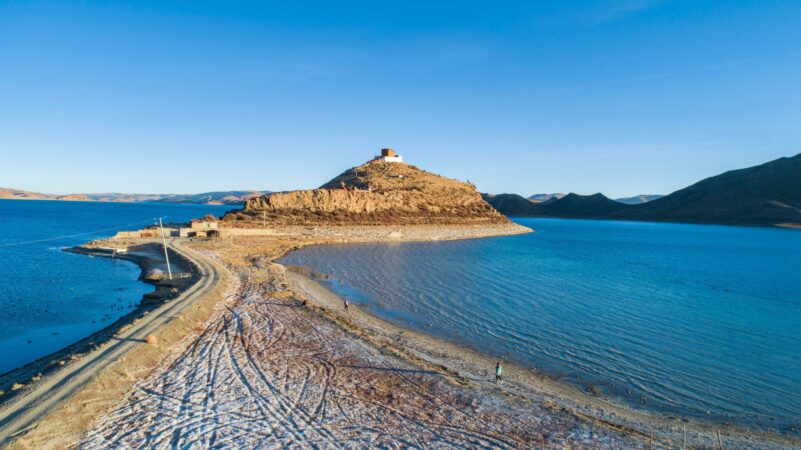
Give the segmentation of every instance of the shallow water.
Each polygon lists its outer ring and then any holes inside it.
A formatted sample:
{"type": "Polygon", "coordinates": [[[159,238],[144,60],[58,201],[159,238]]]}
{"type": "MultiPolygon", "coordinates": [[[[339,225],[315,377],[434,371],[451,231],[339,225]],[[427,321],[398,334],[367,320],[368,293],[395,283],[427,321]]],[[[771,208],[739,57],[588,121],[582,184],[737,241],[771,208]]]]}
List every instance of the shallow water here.
{"type": "Polygon", "coordinates": [[[154,217],[166,216],[168,221],[181,221],[211,213],[218,215],[231,208],[218,206],[38,201],[0,200],[0,373],[4,373],[67,346],[108,325],[134,308],[146,292],[152,291],[152,287],[136,280],[141,272],[132,262],[67,253],[61,249],[95,239],[112,235],[119,229],[137,229],[152,223],[154,217]],[[50,240],[56,236],[81,235],[50,240]]]}
{"type": "Polygon", "coordinates": [[[306,248],[285,256],[281,263],[305,266],[319,273],[334,275],[327,285],[380,317],[552,374],[584,387],[599,386],[607,394],[635,405],[673,413],[780,428],[801,421],[801,231],[774,229],[675,224],[545,219],[519,219],[520,223],[538,230],[532,234],[476,240],[448,242],[326,246],[306,248]]]}

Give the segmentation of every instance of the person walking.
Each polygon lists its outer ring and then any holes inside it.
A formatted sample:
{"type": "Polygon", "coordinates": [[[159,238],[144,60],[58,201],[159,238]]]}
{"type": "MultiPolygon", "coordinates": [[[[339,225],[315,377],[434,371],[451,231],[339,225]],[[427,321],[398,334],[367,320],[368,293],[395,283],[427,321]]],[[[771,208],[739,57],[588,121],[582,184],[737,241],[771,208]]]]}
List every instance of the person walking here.
{"type": "Polygon", "coordinates": [[[502,382],[502,377],[503,369],[499,361],[496,363],[495,374],[495,379],[496,383],[501,382],[502,382]]]}
{"type": "Polygon", "coordinates": [[[344,301],[344,309],[347,311],[349,307],[349,303],[347,298],[345,298],[344,301]]]}

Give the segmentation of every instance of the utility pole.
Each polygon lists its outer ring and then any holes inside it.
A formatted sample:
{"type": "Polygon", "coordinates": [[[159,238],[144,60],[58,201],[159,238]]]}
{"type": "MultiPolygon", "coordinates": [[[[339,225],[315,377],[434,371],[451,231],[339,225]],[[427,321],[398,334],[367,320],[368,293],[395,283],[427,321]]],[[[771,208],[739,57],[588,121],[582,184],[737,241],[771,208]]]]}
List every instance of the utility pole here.
{"type": "Polygon", "coordinates": [[[160,226],[162,240],[166,263],[167,264],[168,276],[169,280],[172,280],[172,276],[168,253],[166,245],[166,241],[161,217],[159,217],[159,228],[160,226]]]}

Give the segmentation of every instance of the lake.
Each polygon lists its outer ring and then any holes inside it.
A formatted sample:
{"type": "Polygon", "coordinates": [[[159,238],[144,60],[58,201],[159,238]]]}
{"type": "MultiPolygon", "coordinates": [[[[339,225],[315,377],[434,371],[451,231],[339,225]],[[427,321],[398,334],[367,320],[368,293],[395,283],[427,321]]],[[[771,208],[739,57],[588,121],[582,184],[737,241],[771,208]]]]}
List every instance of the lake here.
{"type": "Polygon", "coordinates": [[[0,312],[0,373],[4,373],[61,349],[106,326],[135,308],[144,293],[152,291],[152,286],[136,281],[141,271],[131,262],[66,253],[61,249],[96,239],[113,235],[116,231],[137,229],[153,223],[153,218],[165,216],[167,221],[184,221],[211,213],[219,215],[233,207],[228,206],[178,205],[151,203],[116,203],[0,200],[0,312]]]}
{"type": "Polygon", "coordinates": [[[324,284],[379,317],[555,376],[582,388],[597,386],[609,396],[634,406],[709,419],[780,427],[801,421],[801,231],[778,229],[633,222],[544,219],[518,219],[519,223],[538,230],[532,234],[474,240],[445,242],[319,246],[292,252],[280,261],[285,264],[299,265],[334,277],[324,284]]]}

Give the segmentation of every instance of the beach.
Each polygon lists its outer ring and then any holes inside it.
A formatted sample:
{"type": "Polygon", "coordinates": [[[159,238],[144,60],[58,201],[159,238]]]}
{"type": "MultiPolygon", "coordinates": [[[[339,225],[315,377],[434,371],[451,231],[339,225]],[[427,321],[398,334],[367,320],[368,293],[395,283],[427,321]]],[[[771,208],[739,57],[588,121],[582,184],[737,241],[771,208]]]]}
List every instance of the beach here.
{"type": "Polygon", "coordinates": [[[795,438],[632,411],[566,385],[534,371],[505,363],[504,382],[494,382],[494,358],[390,324],[360,310],[355,304],[344,310],[342,300],[314,281],[315,274],[296,273],[273,261],[289,251],[311,245],[350,242],[383,242],[457,239],[524,232],[523,227],[499,229],[468,227],[410,227],[399,229],[330,227],[325,229],[288,229],[275,236],[242,237],[181,243],[192,249],[194,257],[215,264],[221,274],[220,290],[203,300],[202,312],[180,318],[180,330],[162,334],[157,349],[142,345],[138,348],[155,353],[148,358],[123,356],[102,375],[13,443],[10,448],[77,447],[81,448],[182,446],[186,448],[276,446],[322,447],[365,447],[384,446],[510,448],[664,448],[685,443],[693,448],[716,448],[719,430],[726,448],[793,448],[799,444],[795,438]],[[101,388],[114,374],[130,373],[115,392],[101,388]],[[82,416],[65,426],[58,411],[82,416]]]}

